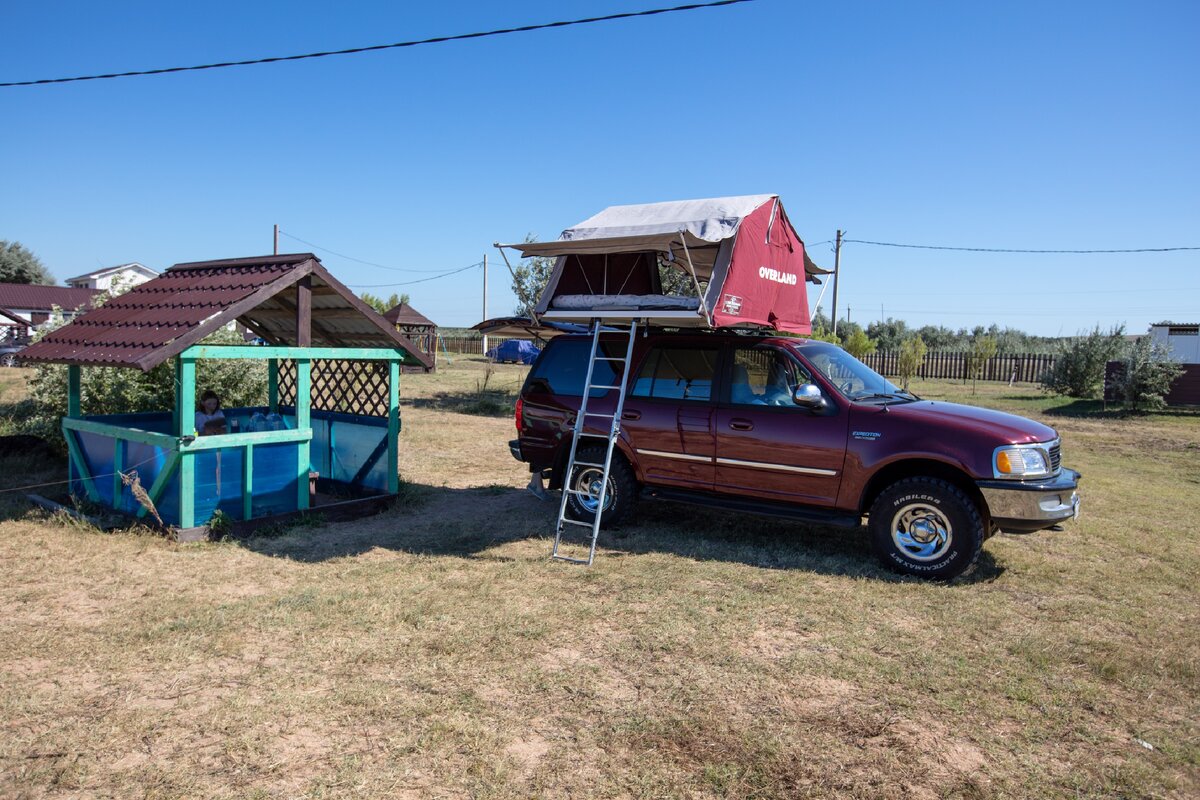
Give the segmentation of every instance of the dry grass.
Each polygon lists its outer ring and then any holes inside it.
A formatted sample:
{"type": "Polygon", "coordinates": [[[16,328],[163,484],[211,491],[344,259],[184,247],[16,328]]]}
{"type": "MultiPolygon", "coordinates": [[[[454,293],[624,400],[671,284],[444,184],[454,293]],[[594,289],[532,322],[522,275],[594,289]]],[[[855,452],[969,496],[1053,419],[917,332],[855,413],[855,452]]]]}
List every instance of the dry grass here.
{"type": "MultiPolygon", "coordinates": [[[[1052,403],[1027,390],[981,384],[977,402],[1036,415],[1061,429],[1067,463],[1085,473],[1085,515],[1063,533],[994,538],[974,576],[947,586],[897,578],[875,567],[863,535],[667,505],[644,505],[640,524],[605,535],[595,567],[584,569],[546,560],[554,509],[519,490],[528,477],[506,452],[512,421],[444,410],[476,387],[483,365],[461,357],[437,376],[404,376],[403,503],[385,516],[236,543],[184,546],[133,533],[107,535],[47,517],[8,499],[0,508],[0,796],[9,797],[1018,797],[1191,797],[1200,792],[1199,644],[1195,577],[1200,564],[1200,418],[1055,416],[1052,403]]],[[[524,369],[502,366],[489,383],[517,385],[524,369]]],[[[961,385],[914,386],[932,397],[962,396],[961,385]]]]}

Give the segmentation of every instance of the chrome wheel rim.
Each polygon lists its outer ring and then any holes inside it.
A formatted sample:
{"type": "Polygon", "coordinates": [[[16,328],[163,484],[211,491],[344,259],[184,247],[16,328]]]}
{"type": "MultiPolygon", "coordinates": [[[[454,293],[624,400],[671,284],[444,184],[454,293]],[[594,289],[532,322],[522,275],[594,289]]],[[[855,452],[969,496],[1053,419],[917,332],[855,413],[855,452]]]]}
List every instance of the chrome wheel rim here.
{"type": "MultiPolygon", "coordinates": [[[[578,472],[575,478],[573,488],[583,494],[575,495],[580,504],[586,511],[594,513],[599,506],[599,498],[603,476],[602,470],[589,467],[578,472]]],[[[610,476],[605,494],[604,511],[610,510],[614,499],[615,491],[614,482],[610,476]]]]}
{"type": "Polygon", "coordinates": [[[893,542],[897,549],[907,558],[920,562],[932,561],[942,557],[949,549],[952,543],[953,535],[952,527],[948,519],[937,507],[924,503],[912,503],[903,507],[894,515],[891,526],[893,542]]]}

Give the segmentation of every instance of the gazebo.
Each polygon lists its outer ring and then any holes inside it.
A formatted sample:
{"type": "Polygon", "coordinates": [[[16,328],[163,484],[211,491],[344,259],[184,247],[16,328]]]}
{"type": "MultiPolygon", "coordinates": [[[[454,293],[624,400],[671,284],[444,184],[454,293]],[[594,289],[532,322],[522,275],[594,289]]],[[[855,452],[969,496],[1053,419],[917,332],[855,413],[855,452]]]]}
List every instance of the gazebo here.
{"type": "Polygon", "coordinates": [[[430,372],[436,367],[437,344],[437,324],[406,303],[401,302],[383,314],[386,320],[394,325],[397,330],[415,344],[423,354],[428,356],[432,364],[430,372]]]}
{"type": "Polygon", "coordinates": [[[151,513],[189,539],[219,511],[233,521],[249,521],[310,508],[310,475],[315,470],[327,494],[353,498],[375,498],[398,493],[399,376],[402,365],[430,367],[430,358],[329,273],[314,254],[303,253],[178,264],[47,335],[21,353],[24,361],[68,364],[68,411],[62,425],[70,456],[69,475],[72,493],[139,517],[151,513]],[[81,413],[81,368],[118,367],[148,370],[171,359],[175,365],[175,402],[173,411],[85,416],[81,413]],[[268,364],[268,406],[224,409],[230,433],[200,436],[195,429],[196,364],[199,359],[261,359],[268,364]],[[235,321],[259,335],[268,345],[231,346],[202,344],[204,338],[235,321]],[[142,498],[124,479],[137,469],[142,498]]]}

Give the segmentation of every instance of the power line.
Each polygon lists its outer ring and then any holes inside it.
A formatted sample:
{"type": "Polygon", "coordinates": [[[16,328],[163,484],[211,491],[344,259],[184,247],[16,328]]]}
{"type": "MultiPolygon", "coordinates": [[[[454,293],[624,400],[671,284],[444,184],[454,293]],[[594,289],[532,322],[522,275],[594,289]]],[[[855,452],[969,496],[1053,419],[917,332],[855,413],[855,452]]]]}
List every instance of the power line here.
{"type": "Polygon", "coordinates": [[[1181,251],[1193,251],[1200,250],[1200,246],[1194,247],[1169,247],[1147,248],[1113,249],[1030,249],[936,246],[848,239],[843,239],[843,243],[856,243],[869,245],[902,248],[951,251],[1038,254],[1120,254],[1181,251]]]}
{"type": "Polygon", "coordinates": [[[464,267],[444,272],[440,274],[425,278],[405,282],[381,284],[346,284],[354,288],[388,288],[412,285],[438,279],[470,270],[482,266],[482,261],[464,267]]]}
{"type": "Polygon", "coordinates": [[[426,273],[442,272],[445,270],[434,270],[418,269],[400,268],[389,266],[367,261],[346,255],[321,246],[290,234],[280,229],[279,233],[291,239],[335,256],[357,263],[386,270],[401,272],[426,273]]]}
{"type": "Polygon", "coordinates": [[[713,2],[697,3],[565,21],[561,21],[486,31],[338,50],[197,65],[61,78],[6,82],[0,83],[0,87],[30,86],[153,75],[292,61],[353,54],[480,38],[634,18],[734,5],[755,0],[714,0],[713,2]]]}

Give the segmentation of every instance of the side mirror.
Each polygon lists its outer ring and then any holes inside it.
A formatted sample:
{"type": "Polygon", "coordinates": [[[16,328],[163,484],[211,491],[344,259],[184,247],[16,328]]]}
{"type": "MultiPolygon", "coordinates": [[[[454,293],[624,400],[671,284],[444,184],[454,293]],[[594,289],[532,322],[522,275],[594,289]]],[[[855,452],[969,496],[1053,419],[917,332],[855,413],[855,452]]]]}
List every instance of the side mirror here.
{"type": "Polygon", "coordinates": [[[798,386],[793,395],[793,402],[798,406],[807,409],[812,412],[822,411],[827,407],[827,403],[819,388],[814,384],[809,383],[798,386]]]}

